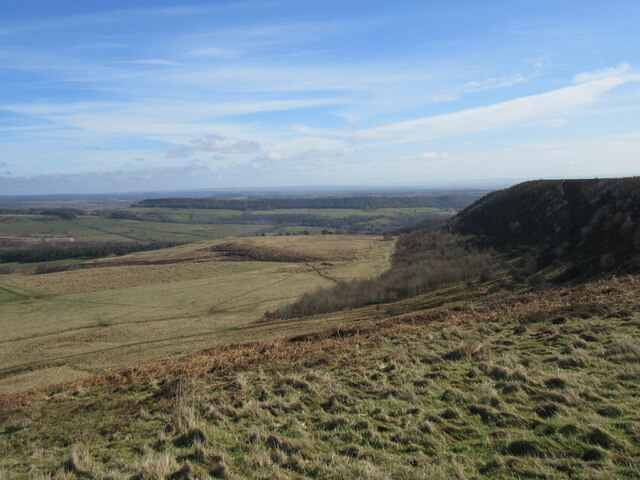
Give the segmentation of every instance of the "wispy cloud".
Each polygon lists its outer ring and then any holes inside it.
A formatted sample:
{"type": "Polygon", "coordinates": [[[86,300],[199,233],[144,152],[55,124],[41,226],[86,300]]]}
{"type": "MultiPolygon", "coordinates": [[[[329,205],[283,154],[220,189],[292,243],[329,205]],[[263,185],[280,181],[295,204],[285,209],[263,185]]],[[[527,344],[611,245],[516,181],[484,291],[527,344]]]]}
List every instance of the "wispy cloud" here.
{"type": "Polygon", "coordinates": [[[619,77],[630,72],[631,67],[628,63],[623,63],[615,67],[607,68],[595,71],[585,72],[575,75],[573,79],[576,84],[591,82],[598,80],[610,78],[615,77],[619,77]]]}
{"type": "Polygon", "coordinates": [[[423,152],[418,154],[401,157],[402,160],[406,160],[418,162],[427,162],[437,160],[447,159],[451,157],[451,154],[447,152],[423,152]]]}
{"type": "Polygon", "coordinates": [[[128,61],[123,63],[135,64],[140,65],[156,65],[173,66],[177,66],[182,65],[178,62],[165,59],[157,59],[153,58],[151,59],[145,59],[128,61]]]}
{"type": "Polygon", "coordinates": [[[505,128],[537,122],[573,112],[579,108],[596,102],[606,93],[629,82],[640,80],[640,75],[628,72],[628,68],[608,70],[606,75],[600,72],[580,74],[575,78],[582,79],[582,83],[540,94],[515,99],[491,105],[464,110],[452,113],[414,119],[359,131],[354,134],[354,138],[360,140],[376,140],[403,137],[429,139],[480,131],[505,128]]]}
{"type": "Polygon", "coordinates": [[[465,94],[472,93],[481,92],[489,90],[500,89],[526,82],[528,80],[522,73],[513,75],[496,78],[489,78],[477,81],[467,82],[461,85],[457,86],[435,98],[435,100],[441,102],[453,100],[458,98],[465,94]]]}
{"type": "MultiPolygon", "coordinates": [[[[590,140],[593,136],[637,130],[640,101],[637,72],[631,67],[640,61],[636,46],[640,38],[634,29],[640,6],[589,6],[589,15],[558,3],[538,12],[521,2],[509,10],[509,19],[495,2],[473,12],[414,0],[403,6],[390,3],[373,6],[364,2],[298,2],[294,8],[285,1],[223,1],[166,9],[146,0],[147,8],[110,9],[108,5],[88,2],[75,9],[60,4],[31,15],[9,3],[0,22],[0,73],[3,89],[0,99],[0,159],[8,161],[17,186],[27,175],[80,172],[112,172],[92,178],[119,190],[127,175],[148,185],[173,184],[162,176],[165,171],[200,186],[223,171],[240,184],[289,184],[337,180],[354,183],[376,179],[383,183],[402,178],[413,181],[422,175],[516,175],[530,166],[507,161],[512,146],[529,138],[590,140]],[[197,159],[210,168],[192,176],[182,163],[190,165],[197,159]]],[[[535,149],[544,159],[553,157],[549,150],[535,149]]],[[[628,144],[625,159],[638,143],[628,144]]],[[[617,157],[607,163],[623,165],[617,157]]]]}
{"type": "Polygon", "coordinates": [[[220,57],[222,58],[234,56],[237,51],[226,48],[216,47],[200,47],[189,51],[188,54],[193,56],[202,57],[220,57]]]}
{"type": "Polygon", "coordinates": [[[176,145],[170,148],[166,156],[170,158],[177,158],[186,157],[195,152],[208,152],[226,154],[243,154],[257,152],[261,148],[258,142],[227,137],[211,134],[202,138],[191,140],[187,145],[176,145]]]}
{"type": "Polygon", "coordinates": [[[129,192],[149,190],[160,188],[188,188],[196,185],[201,187],[206,186],[206,182],[210,182],[213,176],[212,171],[207,163],[200,161],[194,161],[186,165],[175,167],[115,170],[102,172],[91,172],[75,174],[52,174],[23,177],[13,176],[5,171],[6,177],[0,176],[0,191],[8,195],[19,195],[28,192],[36,192],[42,194],[74,192],[79,193],[93,193],[103,190],[106,184],[111,192],[129,192]]]}

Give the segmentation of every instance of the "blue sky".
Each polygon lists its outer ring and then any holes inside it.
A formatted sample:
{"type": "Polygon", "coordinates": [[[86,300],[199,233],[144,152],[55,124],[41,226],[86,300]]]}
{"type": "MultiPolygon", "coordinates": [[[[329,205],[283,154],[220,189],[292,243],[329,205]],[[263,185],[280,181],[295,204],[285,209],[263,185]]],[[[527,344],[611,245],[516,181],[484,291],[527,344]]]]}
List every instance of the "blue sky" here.
{"type": "Polygon", "coordinates": [[[123,192],[168,189],[311,185],[401,185],[481,179],[605,176],[640,173],[640,3],[636,1],[343,1],[211,1],[202,3],[158,1],[24,1],[4,4],[0,21],[0,194],[123,192]]]}

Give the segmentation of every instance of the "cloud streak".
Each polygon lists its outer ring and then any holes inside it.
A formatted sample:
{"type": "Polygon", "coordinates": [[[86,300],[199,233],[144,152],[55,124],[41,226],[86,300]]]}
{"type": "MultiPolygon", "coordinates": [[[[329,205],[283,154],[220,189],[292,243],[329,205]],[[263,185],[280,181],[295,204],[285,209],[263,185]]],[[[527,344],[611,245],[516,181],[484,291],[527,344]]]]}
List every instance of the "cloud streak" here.
{"type": "Polygon", "coordinates": [[[395,138],[413,138],[432,139],[474,132],[498,129],[530,124],[544,120],[552,120],[559,115],[572,113],[580,108],[594,103],[601,99],[603,95],[629,82],[640,81],[640,75],[631,73],[625,69],[608,70],[604,73],[588,74],[581,74],[575,77],[583,83],[540,94],[515,99],[487,106],[473,108],[456,112],[389,124],[374,128],[357,131],[352,137],[357,140],[385,140],[395,138]]]}
{"type": "Polygon", "coordinates": [[[186,157],[196,152],[207,152],[223,154],[245,154],[258,152],[261,148],[258,142],[227,137],[211,134],[202,138],[191,140],[187,145],[176,145],[171,148],[165,157],[172,158],[179,158],[186,157]]]}
{"type": "Polygon", "coordinates": [[[91,172],[75,174],[54,174],[25,177],[10,176],[10,172],[5,172],[5,176],[0,176],[0,190],[6,195],[20,195],[30,192],[41,194],[69,193],[70,192],[91,194],[102,191],[107,184],[110,192],[136,192],[161,188],[189,188],[194,185],[205,186],[207,181],[211,181],[212,171],[206,163],[201,161],[194,161],[186,165],[175,167],[139,169],[135,170],[127,169],[102,172],[91,172]]]}

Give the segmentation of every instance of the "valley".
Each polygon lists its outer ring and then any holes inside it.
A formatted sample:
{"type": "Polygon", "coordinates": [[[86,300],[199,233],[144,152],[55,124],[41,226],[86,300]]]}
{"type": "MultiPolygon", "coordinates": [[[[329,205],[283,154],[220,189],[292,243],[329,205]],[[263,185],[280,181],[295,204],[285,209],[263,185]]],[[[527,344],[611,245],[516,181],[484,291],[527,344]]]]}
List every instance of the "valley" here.
{"type": "Polygon", "coordinates": [[[0,304],[0,328],[3,332],[0,360],[0,393],[86,377],[109,368],[128,366],[198,350],[212,345],[238,342],[245,338],[261,338],[261,330],[252,328],[266,310],[294,300],[304,292],[328,286],[342,280],[375,276],[387,269],[394,243],[375,236],[343,236],[261,237],[235,240],[234,245],[269,254],[262,260],[238,260],[212,250],[225,242],[201,242],[155,251],[143,252],[91,262],[91,268],[39,275],[0,275],[0,289],[5,297],[0,304]],[[286,254],[285,262],[279,258],[286,254]]]}
{"type": "MultiPolygon", "coordinates": [[[[24,259],[76,254],[97,256],[48,261],[0,275],[0,448],[7,453],[0,463],[0,478],[111,479],[312,478],[423,479],[531,478],[568,479],[636,478],[640,468],[639,405],[640,377],[640,280],[638,276],[640,199],[636,179],[529,182],[484,196],[446,221],[432,216],[380,235],[339,233],[271,234],[200,239],[155,247],[153,243],[121,243],[137,250],[97,249],[89,244],[75,250],[66,243],[11,250],[24,259]]],[[[179,206],[156,211],[138,209],[136,215],[183,215],[179,206]]],[[[112,218],[123,228],[158,220],[112,218]]],[[[195,224],[162,221],[163,231],[170,231],[195,224]]]]}

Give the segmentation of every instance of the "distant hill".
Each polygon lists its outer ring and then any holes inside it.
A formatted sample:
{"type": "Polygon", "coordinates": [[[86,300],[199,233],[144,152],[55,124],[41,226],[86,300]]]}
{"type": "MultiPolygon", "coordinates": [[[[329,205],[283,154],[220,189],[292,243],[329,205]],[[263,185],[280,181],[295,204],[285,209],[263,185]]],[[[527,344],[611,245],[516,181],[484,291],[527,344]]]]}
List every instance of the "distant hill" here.
{"type": "Polygon", "coordinates": [[[467,206],[478,198],[481,194],[477,192],[469,192],[467,193],[454,193],[442,195],[374,196],[315,197],[311,198],[271,198],[237,199],[202,198],[163,198],[142,200],[132,206],[136,207],[206,209],[255,210],[290,209],[365,209],[392,208],[408,208],[427,207],[461,209],[467,206]]]}
{"type": "Polygon", "coordinates": [[[541,268],[557,261],[570,266],[561,278],[572,278],[604,271],[640,271],[640,177],[629,178],[573,180],[545,180],[525,182],[506,189],[490,193],[463,210],[451,220],[449,227],[453,232],[468,235],[474,235],[481,245],[503,251],[518,249],[530,252],[541,268]]]}

